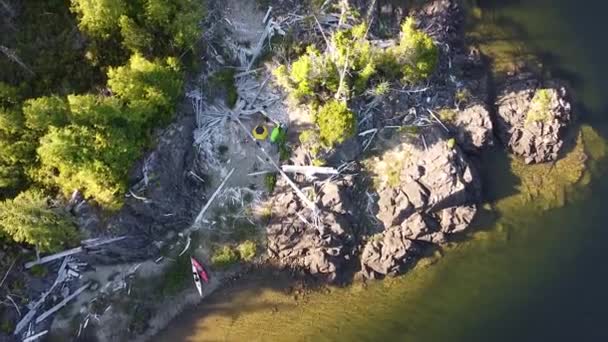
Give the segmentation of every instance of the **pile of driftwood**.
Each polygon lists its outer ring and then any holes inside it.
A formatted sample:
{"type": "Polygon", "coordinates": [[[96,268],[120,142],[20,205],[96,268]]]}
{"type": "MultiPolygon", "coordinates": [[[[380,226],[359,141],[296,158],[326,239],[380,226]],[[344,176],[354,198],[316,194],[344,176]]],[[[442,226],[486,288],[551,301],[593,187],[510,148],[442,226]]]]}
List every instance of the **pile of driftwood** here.
{"type": "MultiPolygon", "coordinates": [[[[92,250],[99,247],[125,239],[127,237],[117,237],[105,239],[100,238],[85,240],[81,242],[81,246],[58,253],[46,256],[24,264],[25,269],[29,269],[35,266],[49,263],[57,260],[61,260],[61,264],[57,272],[57,275],[52,285],[38,297],[38,299],[27,304],[26,307],[28,311],[25,315],[21,315],[21,311],[18,305],[11,299],[10,295],[6,295],[12,302],[15,308],[21,317],[16,326],[13,334],[20,337],[25,341],[33,341],[40,338],[49,332],[47,330],[37,331],[36,326],[46,320],[74,299],[91,286],[91,282],[87,282],[72,291],[70,286],[73,281],[77,281],[82,278],[81,273],[88,267],[87,263],[79,262],[73,256],[86,251],[92,250]],[[63,299],[43,311],[42,311],[50,297],[59,297],[63,299]]],[[[14,265],[11,265],[6,274],[0,283],[2,285],[14,265]]]]}

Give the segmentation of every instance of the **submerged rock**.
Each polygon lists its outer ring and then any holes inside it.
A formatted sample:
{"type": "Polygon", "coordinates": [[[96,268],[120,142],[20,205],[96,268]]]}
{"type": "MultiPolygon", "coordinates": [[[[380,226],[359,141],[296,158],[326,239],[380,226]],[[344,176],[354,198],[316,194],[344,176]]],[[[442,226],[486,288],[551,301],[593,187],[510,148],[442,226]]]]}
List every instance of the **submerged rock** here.
{"type": "Polygon", "coordinates": [[[512,153],[523,158],[525,163],[529,164],[546,162],[556,160],[563,145],[566,129],[572,120],[572,113],[569,95],[565,87],[552,82],[542,85],[532,74],[522,74],[510,79],[500,90],[497,102],[497,133],[501,140],[512,153]]]}

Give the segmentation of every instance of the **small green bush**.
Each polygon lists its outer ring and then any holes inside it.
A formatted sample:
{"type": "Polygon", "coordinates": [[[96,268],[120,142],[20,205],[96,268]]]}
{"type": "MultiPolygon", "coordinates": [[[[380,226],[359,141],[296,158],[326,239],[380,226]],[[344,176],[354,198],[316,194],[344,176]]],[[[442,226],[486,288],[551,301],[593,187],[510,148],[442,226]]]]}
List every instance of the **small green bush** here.
{"type": "Polygon", "coordinates": [[[253,259],[256,255],[257,250],[257,246],[255,242],[250,240],[247,240],[237,246],[237,249],[239,253],[241,260],[248,262],[252,261],[253,259]]]}
{"type": "Polygon", "coordinates": [[[454,109],[444,108],[439,111],[439,119],[443,122],[448,123],[452,123],[456,119],[457,113],[454,109]]]}
{"type": "Polygon", "coordinates": [[[455,93],[455,101],[457,105],[465,104],[471,100],[472,96],[471,91],[467,88],[460,88],[462,89],[458,89],[455,93]]]}
{"type": "Polygon", "coordinates": [[[275,173],[268,173],[270,174],[266,174],[264,178],[264,183],[266,188],[269,193],[272,193],[274,190],[276,185],[277,179],[277,174],[275,173]]]}
{"type": "Polygon", "coordinates": [[[319,110],[316,116],[316,122],[319,128],[319,132],[320,138],[325,145],[332,147],[336,144],[343,142],[355,133],[356,123],[355,115],[348,109],[346,103],[335,100],[331,100],[322,106],[319,110]]]}
{"type": "Polygon", "coordinates": [[[451,138],[447,140],[447,146],[449,149],[453,149],[456,145],[457,143],[455,139],[453,138],[451,138]]]}
{"type": "Polygon", "coordinates": [[[409,16],[402,25],[402,34],[399,46],[394,49],[395,56],[398,62],[402,67],[403,77],[405,81],[413,83],[418,82],[427,78],[432,74],[438,63],[439,51],[437,47],[429,35],[416,28],[415,20],[409,16]]]}
{"type": "Polygon", "coordinates": [[[211,259],[214,266],[221,268],[226,268],[238,262],[239,260],[239,255],[235,249],[228,245],[224,245],[215,251],[211,259]]]}

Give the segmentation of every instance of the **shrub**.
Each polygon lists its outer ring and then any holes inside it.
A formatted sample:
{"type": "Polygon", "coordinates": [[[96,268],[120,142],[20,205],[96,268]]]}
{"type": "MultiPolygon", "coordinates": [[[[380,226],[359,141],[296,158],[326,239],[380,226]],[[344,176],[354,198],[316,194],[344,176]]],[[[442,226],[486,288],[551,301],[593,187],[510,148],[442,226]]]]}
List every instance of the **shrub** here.
{"type": "Polygon", "coordinates": [[[226,268],[238,262],[239,260],[239,255],[230,245],[225,245],[220,248],[216,250],[212,256],[211,260],[214,266],[221,268],[226,268]]]}
{"type": "Polygon", "coordinates": [[[457,113],[454,109],[444,108],[439,111],[439,119],[444,122],[449,123],[453,122],[456,119],[457,113]]]}
{"type": "Polygon", "coordinates": [[[356,123],[355,115],[348,109],[346,103],[335,100],[331,100],[322,106],[319,110],[316,116],[316,122],[319,128],[319,132],[320,138],[325,145],[332,147],[337,143],[341,143],[355,133],[356,123]]]}
{"type": "Polygon", "coordinates": [[[548,89],[538,89],[535,94],[530,104],[530,108],[526,116],[526,124],[529,124],[533,122],[540,122],[548,120],[551,118],[551,95],[548,89]]]}
{"type": "Polygon", "coordinates": [[[252,261],[255,256],[256,256],[257,246],[255,242],[250,240],[248,240],[238,245],[237,249],[239,253],[241,260],[248,262],[252,261]]]}
{"type": "Polygon", "coordinates": [[[422,31],[417,29],[413,18],[409,16],[402,25],[402,35],[398,49],[398,60],[403,61],[403,76],[406,81],[415,82],[428,78],[434,70],[438,62],[439,52],[431,37],[422,31]]]}
{"type": "Polygon", "coordinates": [[[455,93],[455,99],[456,105],[458,105],[465,104],[471,100],[472,96],[471,91],[467,88],[460,88],[462,89],[458,89],[455,93]]]}
{"type": "Polygon", "coordinates": [[[264,183],[269,193],[271,193],[274,191],[276,184],[277,181],[277,177],[276,173],[268,173],[270,174],[266,174],[264,178],[264,183]]]}
{"type": "Polygon", "coordinates": [[[40,252],[53,252],[61,250],[77,241],[78,235],[76,231],[74,223],[69,219],[66,213],[59,209],[50,207],[45,196],[37,191],[29,190],[20,194],[14,199],[0,202],[0,230],[14,241],[18,243],[26,243],[37,247],[40,252]]]}

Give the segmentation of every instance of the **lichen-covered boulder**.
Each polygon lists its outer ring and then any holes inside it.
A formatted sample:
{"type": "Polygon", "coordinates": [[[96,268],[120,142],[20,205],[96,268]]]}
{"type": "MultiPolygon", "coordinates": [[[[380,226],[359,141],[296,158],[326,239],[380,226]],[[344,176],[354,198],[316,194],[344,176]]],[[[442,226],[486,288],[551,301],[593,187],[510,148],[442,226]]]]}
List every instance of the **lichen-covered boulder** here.
{"type": "Polygon", "coordinates": [[[379,197],[377,217],[384,225],[384,230],[370,238],[364,246],[361,258],[361,265],[364,275],[369,277],[382,276],[398,272],[414,258],[417,251],[416,242],[443,243],[452,234],[464,231],[475,217],[476,205],[480,199],[480,181],[461,149],[449,143],[439,127],[424,129],[418,136],[404,135],[386,144],[393,147],[381,155],[366,162],[366,166],[374,177],[379,197]]]}
{"type": "Polygon", "coordinates": [[[497,101],[497,128],[498,136],[510,151],[516,155],[522,157],[527,164],[547,162],[556,160],[563,145],[566,129],[573,119],[571,103],[567,89],[563,86],[550,82],[543,85],[531,74],[522,74],[509,80],[501,89],[497,101]]]}

